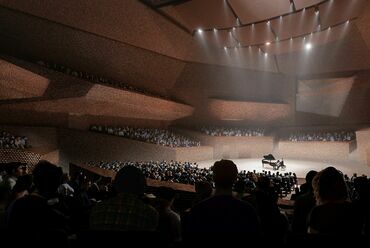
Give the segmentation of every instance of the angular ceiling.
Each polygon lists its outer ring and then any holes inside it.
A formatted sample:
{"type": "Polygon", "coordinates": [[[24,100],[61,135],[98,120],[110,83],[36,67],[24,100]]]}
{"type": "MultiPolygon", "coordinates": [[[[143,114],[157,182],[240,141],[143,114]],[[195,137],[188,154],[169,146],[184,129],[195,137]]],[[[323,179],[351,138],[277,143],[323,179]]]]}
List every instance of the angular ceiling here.
{"type": "MultiPolygon", "coordinates": [[[[195,115],[206,116],[208,98],[216,98],[228,102],[256,102],[260,103],[283,102],[290,105],[289,112],[294,104],[295,80],[303,76],[321,75],[335,77],[342,73],[353,73],[370,70],[370,3],[366,0],[199,0],[178,1],[174,4],[152,9],[138,0],[123,0],[102,1],[98,0],[64,1],[36,0],[0,0],[0,53],[33,62],[40,60],[54,62],[85,72],[122,82],[162,95],[167,95],[193,107],[195,115]]],[[[31,73],[36,73],[50,81],[45,91],[37,93],[46,104],[36,103],[43,108],[63,98],[77,98],[80,108],[84,108],[87,94],[94,84],[47,70],[36,69],[26,64],[14,62],[14,66],[20,65],[31,73]]],[[[367,87],[363,92],[359,90],[350,93],[351,104],[360,105],[355,96],[370,92],[367,87]]],[[[155,120],[161,119],[172,120],[189,115],[191,111],[186,111],[175,118],[152,116],[155,120]]],[[[23,95],[24,101],[32,102],[31,96],[23,95]]],[[[69,113],[74,109],[68,108],[61,113],[69,113]]],[[[343,118],[352,114],[348,110],[343,118]]],[[[346,102],[344,109],[350,108],[346,102]]],[[[364,106],[362,113],[368,111],[364,106]]],[[[93,109],[88,113],[93,115],[93,109]]]]}

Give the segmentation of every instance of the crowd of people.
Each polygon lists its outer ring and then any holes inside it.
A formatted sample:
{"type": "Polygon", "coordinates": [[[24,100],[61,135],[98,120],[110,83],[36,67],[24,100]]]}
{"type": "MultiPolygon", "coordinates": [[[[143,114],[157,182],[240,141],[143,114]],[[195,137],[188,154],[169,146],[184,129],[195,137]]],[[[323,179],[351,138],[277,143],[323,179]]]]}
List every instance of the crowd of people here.
{"type": "Polygon", "coordinates": [[[6,148],[14,148],[21,149],[30,148],[30,144],[28,142],[28,138],[25,136],[18,136],[10,133],[6,131],[1,131],[0,138],[0,147],[1,149],[6,148]]]}
{"type": "MultiPolygon", "coordinates": [[[[93,161],[89,161],[86,165],[103,169],[117,171],[121,170],[124,166],[133,166],[140,169],[143,173],[145,177],[161,181],[166,181],[194,185],[199,182],[205,181],[214,187],[214,182],[212,178],[212,169],[204,168],[199,168],[197,163],[188,162],[166,161],[152,161],[144,162],[122,161],[112,161],[108,162],[104,161],[97,162],[93,161]]],[[[267,178],[271,183],[278,196],[285,196],[290,193],[297,183],[297,177],[295,173],[290,172],[286,172],[283,174],[278,171],[274,173],[264,170],[261,172],[241,170],[238,174],[238,181],[235,188],[238,192],[241,189],[245,191],[251,191],[255,188],[258,178],[267,178]]]]}
{"type": "Polygon", "coordinates": [[[338,131],[336,132],[296,132],[289,135],[288,140],[291,141],[337,141],[342,142],[355,140],[356,136],[355,132],[351,131],[338,131]]]}
{"type": "Polygon", "coordinates": [[[215,136],[264,136],[265,134],[265,129],[263,128],[240,128],[220,127],[202,127],[201,126],[200,131],[208,135],[215,136]]]}
{"type": "MultiPolygon", "coordinates": [[[[195,183],[194,201],[185,211],[181,212],[174,208],[177,192],[167,187],[157,188],[153,196],[148,198],[145,176],[152,170],[145,171],[134,163],[127,163],[122,167],[115,162],[112,166],[119,169],[113,181],[104,181],[100,178],[90,179],[82,172],[78,172],[71,178],[59,167],[46,161],[40,161],[30,175],[21,164],[12,164],[0,185],[0,218],[2,227],[16,232],[23,231],[43,234],[45,230],[63,230],[69,235],[77,234],[77,240],[81,230],[102,231],[106,232],[93,232],[85,241],[98,239],[96,235],[116,231],[117,241],[127,231],[134,231],[129,234],[134,236],[137,231],[141,235],[154,234],[147,242],[165,247],[174,247],[181,243],[181,247],[210,244],[227,244],[232,245],[241,243],[237,236],[247,240],[249,244],[286,245],[288,233],[334,235],[332,242],[340,238],[347,237],[354,243],[360,235],[369,235],[370,180],[366,176],[346,178],[353,186],[348,187],[345,176],[334,167],[328,167],[320,171],[307,172],[306,183],[300,186],[299,193],[294,200],[294,213],[292,219],[288,219],[278,204],[278,199],[273,180],[278,174],[273,176],[268,173],[240,172],[232,160],[218,160],[207,172],[213,184],[206,181],[199,181],[195,183]],[[240,182],[247,178],[251,180],[247,183],[254,186],[251,190],[245,188],[240,182]]],[[[31,242],[27,239],[12,240],[14,245],[20,241],[31,242]]],[[[173,168],[184,167],[172,162],[173,168]]],[[[147,236],[141,236],[144,242],[147,236]]]]}
{"type": "Polygon", "coordinates": [[[124,127],[112,127],[108,126],[92,125],[90,128],[91,131],[109,134],[131,139],[137,140],[145,142],[152,143],[159,145],[173,147],[193,147],[200,146],[200,142],[196,141],[184,136],[176,134],[168,130],[163,129],[151,128],[139,128],[126,126],[124,127]]]}
{"type": "Polygon", "coordinates": [[[168,97],[163,95],[155,94],[146,90],[138,88],[128,84],[114,80],[105,78],[104,77],[85,72],[80,71],[60,64],[50,62],[42,61],[41,60],[36,63],[47,68],[66,74],[70,76],[77,77],[91,82],[100,84],[104,84],[116,87],[122,89],[147,95],[152,96],[159,97],[164,99],[168,99],[168,97]]]}

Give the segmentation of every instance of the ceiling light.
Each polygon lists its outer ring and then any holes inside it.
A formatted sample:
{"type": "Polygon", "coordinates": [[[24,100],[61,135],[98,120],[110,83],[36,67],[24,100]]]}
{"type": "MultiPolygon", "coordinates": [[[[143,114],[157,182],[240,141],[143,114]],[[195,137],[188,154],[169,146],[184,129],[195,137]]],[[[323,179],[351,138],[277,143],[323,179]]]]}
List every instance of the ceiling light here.
{"type": "Polygon", "coordinates": [[[305,46],[306,50],[310,50],[312,48],[312,44],[311,43],[307,43],[305,46]]]}
{"type": "Polygon", "coordinates": [[[203,30],[199,28],[197,31],[198,33],[202,33],[203,31],[203,30]]]}
{"type": "Polygon", "coordinates": [[[346,24],[347,22],[347,25],[350,21],[351,20],[347,20],[346,24]]]}
{"type": "Polygon", "coordinates": [[[271,44],[270,42],[266,42],[265,45],[267,45],[267,46],[271,44]]]}
{"type": "Polygon", "coordinates": [[[235,31],[235,29],[237,28],[233,27],[232,30],[235,31]]]}
{"type": "Polygon", "coordinates": [[[268,55],[267,51],[266,53],[265,51],[264,56],[267,57],[268,55]]]}
{"type": "Polygon", "coordinates": [[[267,25],[270,25],[270,21],[267,21],[267,25]]]}
{"type": "Polygon", "coordinates": [[[227,50],[227,48],[228,47],[224,46],[224,50],[227,50]]]}
{"type": "Polygon", "coordinates": [[[215,32],[217,32],[217,29],[215,28],[212,30],[215,32]]]}

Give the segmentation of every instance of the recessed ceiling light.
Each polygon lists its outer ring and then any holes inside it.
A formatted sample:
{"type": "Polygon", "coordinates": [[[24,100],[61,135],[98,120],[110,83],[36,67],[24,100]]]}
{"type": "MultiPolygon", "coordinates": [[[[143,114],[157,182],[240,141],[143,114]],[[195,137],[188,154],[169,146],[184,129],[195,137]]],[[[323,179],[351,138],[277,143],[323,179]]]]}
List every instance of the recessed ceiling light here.
{"type": "Polygon", "coordinates": [[[312,44],[311,43],[307,43],[305,46],[306,50],[310,50],[312,48],[312,44]]]}

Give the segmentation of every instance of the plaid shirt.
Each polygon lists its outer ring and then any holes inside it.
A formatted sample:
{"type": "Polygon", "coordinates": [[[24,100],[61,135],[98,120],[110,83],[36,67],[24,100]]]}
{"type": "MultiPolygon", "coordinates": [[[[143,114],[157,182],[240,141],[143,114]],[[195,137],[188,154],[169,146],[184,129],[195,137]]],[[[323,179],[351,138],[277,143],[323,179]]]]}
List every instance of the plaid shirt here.
{"type": "Polygon", "coordinates": [[[158,223],[158,214],[155,209],[141,200],[139,196],[131,194],[122,193],[117,196],[100,203],[93,207],[91,215],[90,224],[91,229],[108,230],[121,230],[125,231],[130,230],[135,230],[152,231],[156,230],[158,223]]]}

